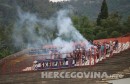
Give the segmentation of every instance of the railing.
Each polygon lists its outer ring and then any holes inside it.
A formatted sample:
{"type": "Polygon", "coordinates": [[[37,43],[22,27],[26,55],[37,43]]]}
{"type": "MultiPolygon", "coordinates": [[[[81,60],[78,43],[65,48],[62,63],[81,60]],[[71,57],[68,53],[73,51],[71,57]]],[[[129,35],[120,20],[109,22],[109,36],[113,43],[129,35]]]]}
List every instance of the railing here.
{"type": "Polygon", "coordinates": [[[130,48],[130,36],[128,36],[126,37],[113,38],[109,39],[95,40],[94,43],[96,43],[100,42],[101,48],[99,49],[95,47],[93,47],[86,51],[87,50],[79,50],[69,53],[62,53],[47,55],[38,54],[36,55],[31,55],[27,54],[27,53],[22,56],[17,57],[16,55],[13,59],[13,57],[10,59],[5,59],[1,62],[0,66],[3,66],[0,69],[0,74],[7,74],[16,73],[27,72],[34,71],[45,70],[62,69],[69,68],[80,67],[84,67],[96,65],[97,63],[113,56],[113,54],[119,53],[130,48]],[[112,43],[110,43],[110,41],[115,42],[113,41],[118,40],[118,46],[115,47],[115,50],[114,48],[114,44],[112,43]],[[108,44],[106,43],[109,43],[110,48],[108,50],[107,46],[108,44]],[[47,59],[45,59],[45,57],[50,57],[47,59]],[[64,57],[67,56],[66,58],[61,58],[64,57]]]}

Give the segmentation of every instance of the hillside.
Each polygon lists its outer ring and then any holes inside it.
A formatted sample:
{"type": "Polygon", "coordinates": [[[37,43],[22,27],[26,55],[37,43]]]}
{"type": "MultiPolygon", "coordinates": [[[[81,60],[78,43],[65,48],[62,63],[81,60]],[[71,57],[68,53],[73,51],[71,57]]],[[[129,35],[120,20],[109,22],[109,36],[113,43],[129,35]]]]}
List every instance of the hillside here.
{"type": "MultiPolygon", "coordinates": [[[[89,17],[91,19],[95,20],[97,17],[98,13],[99,13],[102,1],[103,0],[72,0],[69,2],[62,2],[54,3],[50,2],[47,0],[1,0],[0,3],[0,9],[1,13],[3,10],[1,9],[3,8],[5,9],[4,12],[6,12],[10,10],[12,11],[14,10],[16,6],[15,7],[16,3],[21,6],[24,10],[29,11],[36,13],[38,13],[40,16],[45,17],[52,15],[54,12],[62,8],[68,8],[66,7],[72,8],[75,12],[75,14],[81,15],[85,15],[89,17]]],[[[125,18],[129,16],[130,14],[130,10],[129,12],[130,6],[130,1],[128,0],[107,0],[109,11],[110,13],[113,12],[117,11],[118,12],[125,18]]],[[[9,15],[14,13],[11,12],[8,16],[7,14],[7,18],[9,18],[9,15]]],[[[15,12],[14,15],[15,17],[15,12]]],[[[3,14],[0,14],[0,16],[1,15],[3,14]]]]}
{"type": "MultiPolygon", "coordinates": [[[[94,20],[98,17],[97,16],[99,13],[102,1],[103,0],[71,0],[71,2],[69,2],[74,8],[77,12],[77,13],[88,16],[89,18],[94,20]]],[[[116,11],[120,13],[120,15],[124,17],[125,18],[127,18],[130,14],[130,10],[129,12],[130,6],[130,1],[128,0],[106,0],[108,4],[109,13],[115,12],[116,11]]]]}

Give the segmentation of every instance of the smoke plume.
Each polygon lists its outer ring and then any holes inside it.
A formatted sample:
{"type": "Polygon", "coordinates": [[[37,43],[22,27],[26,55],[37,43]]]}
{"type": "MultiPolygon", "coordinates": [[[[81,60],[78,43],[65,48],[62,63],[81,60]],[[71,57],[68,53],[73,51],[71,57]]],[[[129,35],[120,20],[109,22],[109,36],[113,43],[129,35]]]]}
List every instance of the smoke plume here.
{"type": "Polygon", "coordinates": [[[86,47],[87,49],[91,47],[91,45],[76,29],[73,25],[73,24],[70,17],[69,16],[70,11],[68,10],[61,10],[57,12],[54,16],[49,18],[50,19],[43,19],[39,18],[36,14],[33,14],[29,12],[24,12],[19,6],[17,10],[18,12],[18,18],[14,26],[13,34],[12,38],[13,36],[15,46],[17,46],[22,45],[27,47],[25,48],[39,48],[44,46],[45,45],[51,45],[49,44],[56,46],[61,47],[63,48],[59,51],[62,52],[70,52],[74,50],[73,42],[85,42],[86,47]]]}

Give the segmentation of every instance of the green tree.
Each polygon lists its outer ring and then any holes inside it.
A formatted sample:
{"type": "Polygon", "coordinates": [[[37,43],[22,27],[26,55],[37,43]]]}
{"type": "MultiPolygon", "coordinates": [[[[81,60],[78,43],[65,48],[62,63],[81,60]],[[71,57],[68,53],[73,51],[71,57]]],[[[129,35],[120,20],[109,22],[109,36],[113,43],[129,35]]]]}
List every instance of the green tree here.
{"type": "MultiPolygon", "coordinates": [[[[101,26],[103,27],[103,31],[106,31],[110,34],[114,31],[116,31],[120,33],[122,33],[122,31],[124,27],[122,23],[122,21],[121,17],[118,13],[117,11],[116,13],[114,13],[110,14],[108,18],[106,19],[101,20],[101,26]]],[[[112,36],[110,36],[110,37],[111,37],[112,36]]]]}
{"type": "Polygon", "coordinates": [[[96,38],[97,39],[104,39],[108,37],[108,35],[107,31],[99,31],[99,33],[97,33],[96,38]]]}
{"type": "Polygon", "coordinates": [[[120,33],[116,31],[114,31],[111,33],[111,37],[116,38],[114,37],[119,37],[120,35],[120,33]]]}
{"type": "Polygon", "coordinates": [[[103,0],[101,8],[101,11],[98,16],[97,21],[97,25],[100,26],[101,24],[101,20],[103,19],[107,19],[108,17],[108,9],[107,5],[106,0],[103,0]]]}
{"type": "Polygon", "coordinates": [[[94,37],[93,31],[94,33],[94,27],[92,27],[92,25],[88,18],[85,16],[79,16],[81,17],[77,16],[73,16],[72,19],[73,22],[75,27],[76,27],[79,32],[80,30],[80,32],[86,39],[93,40],[95,36],[94,37]]]}
{"type": "Polygon", "coordinates": [[[124,29],[122,31],[123,34],[130,33],[130,15],[125,23],[124,21],[124,29]]]}

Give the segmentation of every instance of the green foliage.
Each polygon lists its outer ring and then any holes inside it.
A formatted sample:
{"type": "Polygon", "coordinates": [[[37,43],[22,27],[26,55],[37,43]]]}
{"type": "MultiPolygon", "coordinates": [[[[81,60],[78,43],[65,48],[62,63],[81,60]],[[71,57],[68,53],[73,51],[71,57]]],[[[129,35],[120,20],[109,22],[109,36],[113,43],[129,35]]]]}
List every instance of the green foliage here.
{"type": "Polygon", "coordinates": [[[106,19],[108,16],[108,9],[107,5],[106,0],[103,0],[103,2],[101,8],[101,19],[106,19]]]}
{"type": "Polygon", "coordinates": [[[121,17],[117,14],[119,13],[114,13],[110,15],[109,16],[107,19],[103,19],[101,22],[101,25],[104,29],[105,30],[109,33],[113,32],[114,31],[118,31],[119,33],[123,31],[121,31],[122,29],[122,24],[121,17]]]}
{"type": "Polygon", "coordinates": [[[130,33],[130,15],[125,23],[124,21],[124,26],[122,32],[123,34],[130,33]]]}
{"type": "Polygon", "coordinates": [[[97,25],[101,25],[101,20],[103,19],[107,19],[108,17],[108,9],[107,5],[106,0],[103,0],[101,8],[101,11],[98,16],[97,21],[97,25]]]}
{"type": "Polygon", "coordinates": [[[2,50],[0,50],[0,59],[6,57],[6,56],[11,54],[11,53],[10,49],[6,48],[2,50]]]}
{"type": "Polygon", "coordinates": [[[101,33],[102,35],[101,30],[103,32],[107,31],[107,34],[105,35],[110,34],[107,36],[102,37],[104,38],[117,37],[123,35],[124,33],[123,32],[129,33],[128,32],[127,30],[126,32],[125,25],[124,26],[123,21],[121,17],[118,13],[119,12],[115,12],[115,13],[110,14],[108,18],[106,19],[102,19],[101,21],[101,25],[96,27],[94,31],[96,31],[93,33],[97,36],[96,37],[95,39],[99,39],[102,38],[101,33]],[[97,35],[95,34],[98,33],[97,35]]]}
{"type": "Polygon", "coordinates": [[[111,38],[120,36],[130,32],[130,17],[128,17],[127,21],[123,22],[122,18],[121,17],[118,12],[114,12],[116,13],[111,13],[108,18],[104,19],[101,20],[101,25],[99,26],[95,25],[95,23],[90,21],[86,16],[74,16],[72,17],[73,21],[73,22],[75,26],[85,38],[89,40],[98,39],[111,38]]]}
{"type": "Polygon", "coordinates": [[[120,36],[120,33],[116,31],[114,31],[111,33],[111,37],[115,37],[113,38],[118,37],[120,36]]]}
{"type": "Polygon", "coordinates": [[[86,38],[90,40],[93,40],[95,36],[94,35],[93,33],[94,29],[92,26],[92,25],[89,20],[86,16],[79,16],[81,17],[77,16],[73,16],[72,18],[74,25],[77,29],[78,30],[79,30],[82,35],[86,38]]]}
{"type": "Polygon", "coordinates": [[[107,31],[99,31],[96,36],[96,39],[104,39],[108,37],[108,35],[107,31]]]}

